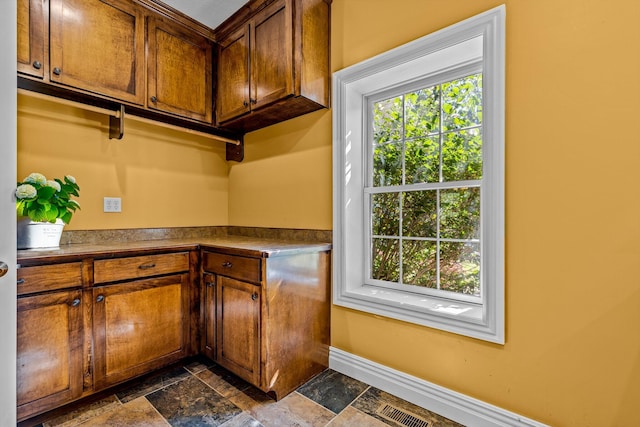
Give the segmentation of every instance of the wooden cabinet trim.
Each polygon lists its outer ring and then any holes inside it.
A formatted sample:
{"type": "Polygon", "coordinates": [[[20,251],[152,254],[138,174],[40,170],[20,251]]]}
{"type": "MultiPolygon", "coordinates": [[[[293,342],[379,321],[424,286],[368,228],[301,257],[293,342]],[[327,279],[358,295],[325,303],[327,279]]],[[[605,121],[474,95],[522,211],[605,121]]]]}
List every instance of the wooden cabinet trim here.
{"type": "Polygon", "coordinates": [[[212,360],[216,360],[216,317],[217,313],[216,306],[216,276],[210,273],[203,273],[202,278],[201,326],[202,332],[202,336],[201,351],[212,360]]]}

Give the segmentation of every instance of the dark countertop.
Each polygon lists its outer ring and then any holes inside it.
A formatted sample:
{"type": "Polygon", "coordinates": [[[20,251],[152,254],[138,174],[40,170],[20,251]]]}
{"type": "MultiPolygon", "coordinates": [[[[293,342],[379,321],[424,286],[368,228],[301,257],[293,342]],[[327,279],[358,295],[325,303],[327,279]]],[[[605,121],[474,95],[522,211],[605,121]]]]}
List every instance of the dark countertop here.
{"type": "Polygon", "coordinates": [[[331,243],[325,242],[313,242],[229,235],[197,238],[192,237],[184,238],[132,241],[93,243],[88,244],[78,243],[62,245],[58,248],[18,250],[17,255],[18,263],[22,263],[71,260],[87,257],[98,258],[108,258],[116,256],[136,255],[154,252],[170,252],[208,248],[222,250],[228,253],[245,256],[265,258],[303,253],[320,252],[331,250],[331,243]]]}

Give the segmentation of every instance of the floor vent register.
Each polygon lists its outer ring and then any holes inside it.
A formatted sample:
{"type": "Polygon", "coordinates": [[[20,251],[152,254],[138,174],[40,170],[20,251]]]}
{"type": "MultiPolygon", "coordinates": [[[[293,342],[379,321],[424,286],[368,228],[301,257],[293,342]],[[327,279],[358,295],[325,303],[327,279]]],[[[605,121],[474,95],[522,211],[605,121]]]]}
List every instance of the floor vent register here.
{"type": "Polygon", "coordinates": [[[432,423],[416,415],[397,407],[384,403],[377,409],[376,414],[383,418],[394,422],[402,426],[413,427],[432,427],[432,423]]]}

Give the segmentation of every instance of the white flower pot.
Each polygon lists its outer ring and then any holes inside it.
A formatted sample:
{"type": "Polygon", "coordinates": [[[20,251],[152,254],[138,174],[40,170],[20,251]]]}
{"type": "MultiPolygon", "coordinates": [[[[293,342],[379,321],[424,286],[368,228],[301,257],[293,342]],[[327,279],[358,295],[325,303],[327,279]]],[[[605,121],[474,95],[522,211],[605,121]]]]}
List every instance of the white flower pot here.
{"type": "Polygon", "coordinates": [[[18,218],[17,227],[17,249],[58,248],[65,223],[61,219],[57,219],[56,223],[42,222],[37,222],[31,221],[28,217],[18,218]]]}

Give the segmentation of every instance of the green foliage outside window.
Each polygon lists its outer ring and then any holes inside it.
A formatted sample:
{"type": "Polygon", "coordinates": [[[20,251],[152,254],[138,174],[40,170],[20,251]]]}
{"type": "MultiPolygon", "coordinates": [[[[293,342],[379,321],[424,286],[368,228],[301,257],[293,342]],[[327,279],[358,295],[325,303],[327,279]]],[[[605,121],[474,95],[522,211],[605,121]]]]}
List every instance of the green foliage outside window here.
{"type": "Polygon", "coordinates": [[[479,296],[480,292],[480,184],[482,176],[482,74],[475,74],[373,103],[373,155],[372,188],[380,188],[371,194],[371,278],[380,280],[479,296]]]}

